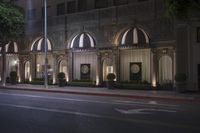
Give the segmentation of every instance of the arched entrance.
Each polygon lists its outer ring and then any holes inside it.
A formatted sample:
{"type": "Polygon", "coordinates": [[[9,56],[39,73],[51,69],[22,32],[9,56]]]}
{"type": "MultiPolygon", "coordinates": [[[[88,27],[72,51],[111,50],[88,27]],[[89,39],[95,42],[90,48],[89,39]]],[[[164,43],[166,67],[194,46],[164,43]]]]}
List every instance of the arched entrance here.
{"type": "MultiPolygon", "coordinates": [[[[39,80],[44,80],[45,58],[45,42],[44,38],[40,37],[39,37],[35,39],[32,44],[31,47],[30,51],[32,52],[30,53],[34,55],[33,61],[32,59],[31,63],[35,63],[30,65],[35,67],[32,68],[36,68],[34,70],[34,74],[33,78],[39,80]]],[[[52,43],[48,38],[47,40],[47,65],[48,79],[52,80],[53,78],[53,56],[52,51],[53,47],[52,43]]]]}
{"type": "Polygon", "coordinates": [[[5,48],[6,56],[6,77],[10,77],[10,72],[13,71],[17,72],[18,80],[20,82],[19,68],[19,64],[18,51],[18,47],[16,42],[10,41],[12,42],[8,42],[10,43],[6,44],[5,48]]]}
{"type": "Polygon", "coordinates": [[[159,60],[159,83],[163,84],[164,83],[173,83],[173,67],[172,58],[170,56],[166,55],[162,56],[159,60]]]}
{"type": "Polygon", "coordinates": [[[65,76],[67,82],[69,80],[68,77],[67,63],[67,61],[63,60],[62,60],[59,62],[59,72],[61,72],[65,73],[65,76]]]}
{"type": "Polygon", "coordinates": [[[73,37],[70,44],[70,47],[69,47],[72,53],[72,60],[73,58],[72,65],[73,66],[72,73],[72,80],[80,80],[91,81],[95,81],[97,76],[97,70],[96,72],[97,64],[97,58],[95,46],[96,46],[94,38],[87,32],[81,32],[73,37]]]}
{"type": "Polygon", "coordinates": [[[120,73],[120,81],[125,82],[143,82],[143,81],[151,83],[151,53],[150,38],[148,33],[143,29],[135,25],[136,26],[130,27],[122,32],[118,39],[119,39],[119,57],[120,65],[119,63],[120,73]]]}
{"type": "Polygon", "coordinates": [[[113,63],[112,59],[108,58],[105,58],[103,61],[103,81],[107,81],[107,77],[108,73],[113,73],[114,72],[113,67],[113,63]]]}

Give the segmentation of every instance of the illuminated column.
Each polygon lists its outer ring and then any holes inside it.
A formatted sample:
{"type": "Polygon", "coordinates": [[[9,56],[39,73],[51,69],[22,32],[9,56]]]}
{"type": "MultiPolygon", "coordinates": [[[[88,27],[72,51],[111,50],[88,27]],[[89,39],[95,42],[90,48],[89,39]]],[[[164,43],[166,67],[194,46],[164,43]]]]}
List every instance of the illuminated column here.
{"type": "Polygon", "coordinates": [[[113,72],[116,76],[116,79],[114,80],[118,80],[118,70],[117,72],[118,66],[118,61],[117,50],[115,50],[117,49],[113,50],[113,58],[112,56],[113,60],[112,58],[113,62],[113,72]]]}
{"type": "Polygon", "coordinates": [[[156,71],[158,70],[157,67],[157,63],[156,50],[152,50],[151,59],[151,83],[153,87],[156,87],[157,85],[157,75],[156,71]]]}
{"type": "Polygon", "coordinates": [[[100,67],[101,69],[100,62],[100,53],[98,51],[96,54],[97,59],[95,60],[97,60],[96,73],[96,86],[100,85],[100,67]]]}
{"type": "Polygon", "coordinates": [[[69,59],[68,61],[68,56],[65,58],[66,62],[66,82],[69,82],[69,67],[68,63],[69,59]]]}
{"type": "Polygon", "coordinates": [[[21,74],[20,67],[21,69],[20,63],[21,65],[20,60],[20,58],[17,62],[17,69],[18,81],[20,84],[21,80],[21,74]]]}
{"type": "Polygon", "coordinates": [[[57,83],[56,82],[57,68],[58,64],[57,66],[56,54],[54,54],[53,57],[53,84],[57,83]]]}
{"type": "Polygon", "coordinates": [[[69,82],[72,82],[73,76],[73,55],[72,51],[71,51],[67,53],[68,63],[67,61],[68,71],[68,76],[69,80],[68,78],[69,82]]]}

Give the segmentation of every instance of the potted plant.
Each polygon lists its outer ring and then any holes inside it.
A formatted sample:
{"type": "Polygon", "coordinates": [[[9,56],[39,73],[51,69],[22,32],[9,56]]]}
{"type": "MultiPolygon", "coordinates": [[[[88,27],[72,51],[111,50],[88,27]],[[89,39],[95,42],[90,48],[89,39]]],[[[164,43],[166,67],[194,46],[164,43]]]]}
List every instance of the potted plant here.
{"type": "Polygon", "coordinates": [[[66,85],[65,73],[61,72],[59,72],[57,76],[58,80],[58,83],[59,87],[62,87],[66,85]]]}
{"type": "Polygon", "coordinates": [[[185,92],[186,90],[187,85],[186,81],[187,79],[187,75],[184,73],[177,73],[175,76],[176,86],[176,90],[179,92],[185,92]]]}
{"type": "Polygon", "coordinates": [[[116,77],[114,73],[109,73],[107,76],[108,81],[107,84],[108,89],[113,89],[114,87],[114,80],[116,77]]]}
{"type": "Polygon", "coordinates": [[[11,71],[10,74],[10,83],[12,84],[16,84],[17,82],[17,72],[15,71],[11,71]]]}

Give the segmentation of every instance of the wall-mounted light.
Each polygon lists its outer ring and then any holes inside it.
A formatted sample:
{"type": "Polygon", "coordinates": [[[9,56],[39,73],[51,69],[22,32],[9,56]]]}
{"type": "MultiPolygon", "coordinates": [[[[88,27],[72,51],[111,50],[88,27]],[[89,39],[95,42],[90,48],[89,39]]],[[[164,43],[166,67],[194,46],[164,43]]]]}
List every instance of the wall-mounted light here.
{"type": "Polygon", "coordinates": [[[17,63],[16,59],[14,62],[15,66],[17,63]]]}
{"type": "Polygon", "coordinates": [[[165,54],[168,52],[168,49],[164,48],[166,49],[162,49],[162,53],[165,54]]]}

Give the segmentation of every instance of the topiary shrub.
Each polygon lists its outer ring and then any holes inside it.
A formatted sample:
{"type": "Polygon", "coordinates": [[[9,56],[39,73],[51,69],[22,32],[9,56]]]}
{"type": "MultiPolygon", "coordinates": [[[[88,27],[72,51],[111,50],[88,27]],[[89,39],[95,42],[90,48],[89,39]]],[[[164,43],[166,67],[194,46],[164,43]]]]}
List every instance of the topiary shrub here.
{"type": "Polygon", "coordinates": [[[108,81],[107,84],[108,89],[113,89],[114,87],[114,80],[116,77],[114,73],[109,73],[107,76],[108,81]]]}
{"type": "Polygon", "coordinates": [[[17,72],[15,71],[11,71],[10,74],[10,83],[12,84],[16,84],[17,82],[17,72]]]}
{"type": "Polygon", "coordinates": [[[57,76],[58,80],[58,83],[59,87],[62,87],[66,85],[65,73],[61,72],[59,72],[57,76]]]}
{"type": "Polygon", "coordinates": [[[63,72],[59,72],[57,76],[58,79],[64,79],[65,77],[65,73],[63,72]]]}
{"type": "Polygon", "coordinates": [[[114,81],[114,80],[116,77],[114,73],[109,73],[107,76],[108,81],[114,81]]]}

